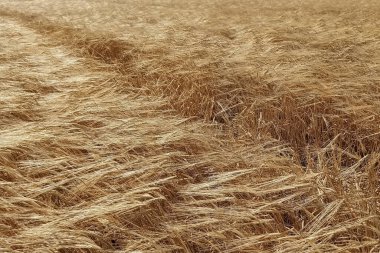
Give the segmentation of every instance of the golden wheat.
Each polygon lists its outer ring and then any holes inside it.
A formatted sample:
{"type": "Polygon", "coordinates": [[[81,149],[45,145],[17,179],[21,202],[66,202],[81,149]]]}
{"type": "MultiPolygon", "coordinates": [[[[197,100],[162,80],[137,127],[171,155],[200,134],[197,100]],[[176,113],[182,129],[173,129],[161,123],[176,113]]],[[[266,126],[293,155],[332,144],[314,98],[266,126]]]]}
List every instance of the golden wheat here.
{"type": "Polygon", "coordinates": [[[117,0],[5,1],[0,4],[0,81],[0,252],[311,252],[379,252],[380,222],[379,182],[380,150],[380,37],[378,16],[380,5],[377,1],[331,1],[269,0],[155,1],[117,0]]]}

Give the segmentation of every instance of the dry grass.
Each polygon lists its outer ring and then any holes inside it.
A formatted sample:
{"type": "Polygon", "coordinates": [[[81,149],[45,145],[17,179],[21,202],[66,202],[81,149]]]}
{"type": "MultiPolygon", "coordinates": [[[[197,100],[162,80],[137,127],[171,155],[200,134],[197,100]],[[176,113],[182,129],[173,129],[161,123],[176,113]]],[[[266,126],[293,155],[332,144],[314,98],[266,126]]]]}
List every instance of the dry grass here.
{"type": "Polygon", "coordinates": [[[380,222],[379,182],[380,154],[380,39],[378,15],[380,6],[376,1],[272,1],[181,1],[85,0],[33,1],[1,1],[0,71],[2,88],[0,92],[0,252],[353,252],[379,252],[380,222]]]}

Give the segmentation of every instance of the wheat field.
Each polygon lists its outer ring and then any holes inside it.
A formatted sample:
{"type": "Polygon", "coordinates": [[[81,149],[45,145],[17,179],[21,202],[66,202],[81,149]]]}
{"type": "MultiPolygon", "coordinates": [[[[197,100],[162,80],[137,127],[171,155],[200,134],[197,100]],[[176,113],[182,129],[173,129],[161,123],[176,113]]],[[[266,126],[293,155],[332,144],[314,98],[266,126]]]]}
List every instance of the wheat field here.
{"type": "Polygon", "coordinates": [[[278,253],[353,252],[378,253],[380,249],[380,3],[375,0],[208,0],[1,0],[0,8],[0,252],[36,253],[167,252],[274,252],[278,253]]]}

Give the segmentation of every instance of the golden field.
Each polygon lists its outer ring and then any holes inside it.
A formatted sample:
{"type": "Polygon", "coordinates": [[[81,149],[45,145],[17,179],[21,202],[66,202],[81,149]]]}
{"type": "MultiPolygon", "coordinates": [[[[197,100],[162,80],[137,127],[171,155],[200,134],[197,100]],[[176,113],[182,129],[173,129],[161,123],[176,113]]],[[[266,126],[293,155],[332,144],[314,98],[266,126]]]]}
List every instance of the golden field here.
{"type": "Polygon", "coordinates": [[[0,252],[274,252],[278,253],[319,252],[380,252],[380,2],[373,0],[302,1],[298,0],[212,0],[208,1],[192,0],[60,0],[2,0],[0,8],[0,252]]]}

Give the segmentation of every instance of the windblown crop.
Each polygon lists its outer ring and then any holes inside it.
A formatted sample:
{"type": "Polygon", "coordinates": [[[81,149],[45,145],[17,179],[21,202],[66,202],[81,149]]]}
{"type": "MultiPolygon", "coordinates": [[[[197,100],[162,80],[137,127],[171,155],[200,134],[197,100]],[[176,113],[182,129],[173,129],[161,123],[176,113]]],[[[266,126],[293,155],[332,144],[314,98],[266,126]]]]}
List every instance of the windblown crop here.
{"type": "Polygon", "coordinates": [[[279,252],[380,252],[380,29],[380,2],[373,0],[304,1],[298,0],[209,0],[152,0],[61,0],[2,0],[0,7],[0,252],[279,252]]]}

